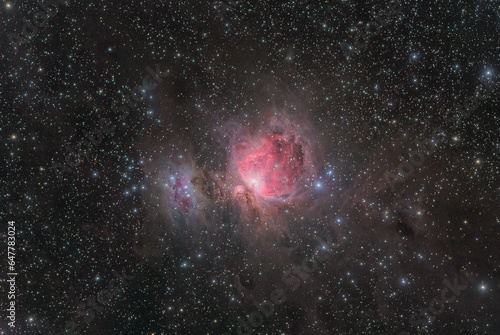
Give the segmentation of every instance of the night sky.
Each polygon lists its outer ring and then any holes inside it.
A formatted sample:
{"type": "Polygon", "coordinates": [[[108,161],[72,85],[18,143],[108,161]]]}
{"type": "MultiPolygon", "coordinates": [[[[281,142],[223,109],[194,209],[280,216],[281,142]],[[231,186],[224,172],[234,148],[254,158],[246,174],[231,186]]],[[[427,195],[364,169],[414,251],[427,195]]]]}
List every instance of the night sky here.
{"type": "Polygon", "coordinates": [[[263,334],[367,334],[396,335],[423,334],[500,334],[500,118],[500,3],[496,0],[299,0],[287,1],[257,0],[3,1],[1,5],[0,70],[1,199],[0,334],[60,335],[263,334]],[[8,258],[9,234],[9,225],[15,227],[15,258],[8,258]],[[15,274],[15,298],[8,295],[12,270],[15,274]],[[15,322],[8,318],[11,301],[15,301],[15,322]]]}

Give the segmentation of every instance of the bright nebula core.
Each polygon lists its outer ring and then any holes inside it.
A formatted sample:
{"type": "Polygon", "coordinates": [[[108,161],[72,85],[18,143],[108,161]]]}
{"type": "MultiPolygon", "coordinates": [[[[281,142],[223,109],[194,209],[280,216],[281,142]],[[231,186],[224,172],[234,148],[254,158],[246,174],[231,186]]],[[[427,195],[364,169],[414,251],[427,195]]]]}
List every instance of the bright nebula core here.
{"type": "Polygon", "coordinates": [[[303,171],[304,163],[304,157],[302,146],[297,141],[297,136],[293,134],[289,135],[284,135],[280,132],[274,132],[264,136],[254,145],[245,142],[236,145],[234,149],[237,169],[243,181],[248,189],[263,197],[286,197],[295,191],[295,183],[303,171]]]}

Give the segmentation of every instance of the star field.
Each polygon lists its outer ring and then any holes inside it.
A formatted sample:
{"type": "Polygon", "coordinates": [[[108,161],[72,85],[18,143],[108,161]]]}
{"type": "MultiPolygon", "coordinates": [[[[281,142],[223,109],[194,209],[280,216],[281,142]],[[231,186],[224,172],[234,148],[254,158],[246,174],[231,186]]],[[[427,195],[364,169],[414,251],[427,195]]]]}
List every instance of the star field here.
{"type": "Polygon", "coordinates": [[[498,0],[444,0],[356,1],[352,0],[286,1],[255,0],[107,1],[48,0],[36,2],[19,0],[1,3],[0,125],[2,165],[0,218],[2,311],[0,334],[122,334],[126,335],[193,334],[392,334],[500,334],[500,252],[499,168],[500,8],[498,0]],[[8,226],[15,221],[15,328],[8,318],[8,226]]]}

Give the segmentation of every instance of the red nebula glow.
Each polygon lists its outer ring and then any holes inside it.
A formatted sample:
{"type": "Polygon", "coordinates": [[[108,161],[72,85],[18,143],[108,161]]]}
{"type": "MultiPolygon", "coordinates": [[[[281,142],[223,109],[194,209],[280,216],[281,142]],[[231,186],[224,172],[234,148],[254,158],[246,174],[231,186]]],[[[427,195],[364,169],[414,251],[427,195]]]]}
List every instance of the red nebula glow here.
{"type": "Polygon", "coordinates": [[[245,191],[245,187],[241,185],[237,185],[234,190],[234,192],[235,196],[239,196],[244,195],[246,190],[245,191]]]}
{"type": "Polygon", "coordinates": [[[274,133],[263,137],[258,143],[260,144],[251,146],[249,143],[241,143],[235,146],[235,154],[237,169],[243,181],[250,190],[264,197],[285,197],[289,195],[294,191],[296,182],[303,170],[304,161],[303,156],[302,146],[297,143],[297,139],[294,134],[285,136],[280,133],[274,133]]]}
{"type": "Polygon", "coordinates": [[[186,176],[177,176],[175,179],[175,183],[171,187],[174,192],[173,199],[178,206],[182,211],[187,212],[187,211],[191,205],[193,199],[192,198],[189,180],[186,176]]]}

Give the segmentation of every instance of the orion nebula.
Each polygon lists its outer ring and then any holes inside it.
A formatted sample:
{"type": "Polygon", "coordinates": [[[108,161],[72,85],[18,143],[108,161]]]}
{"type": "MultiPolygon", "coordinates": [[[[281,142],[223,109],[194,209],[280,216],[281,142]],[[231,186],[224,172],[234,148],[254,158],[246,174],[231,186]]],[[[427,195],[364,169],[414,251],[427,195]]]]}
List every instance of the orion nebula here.
{"type": "MultiPolygon", "coordinates": [[[[201,157],[205,152],[197,152],[191,147],[175,151],[183,154],[166,153],[154,156],[147,165],[156,175],[153,188],[159,191],[154,197],[162,210],[157,214],[171,218],[169,226],[176,226],[184,224],[191,219],[195,222],[206,222],[206,213],[211,208],[221,206],[238,208],[230,214],[246,222],[250,220],[271,225],[275,228],[280,225],[281,216],[295,207],[303,206],[306,195],[314,190],[311,180],[315,179],[316,167],[314,157],[318,155],[319,147],[312,145],[314,138],[307,122],[302,118],[295,119],[283,111],[271,109],[264,121],[259,124],[247,123],[243,125],[235,119],[226,121],[215,136],[213,145],[222,149],[217,168],[197,164],[195,157],[201,157]]],[[[148,150],[155,152],[155,144],[148,143],[148,150]]],[[[217,208],[211,212],[220,212],[221,208],[217,208]]],[[[286,224],[281,229],[286,229],[286,224]]]]}
{"type": "Polygon", "coordinates": [[[244,143],[238,144],[234,149],[234,154],[239,174],[246,186],[252,191],[259,195],[267,198],[274,197],[274,198],[287,197],[295,191],[295,184],[303,172],[304,156],[301,145],[296,140],[296,135],[285,135],[277,131],[270,134],[263,135],[263,138],[256,140],[256,144],[244,143]]]}
{"type": "Polygon", "coordinates": [[[303,191],[303,185],[314,169],[314,165],[311,159],[313,153],[309,144],[311,140],[300,133],[298,128],[286,119],[286,115],[280,114],[283,119],[280,121],[275,117],[251,133],[242,129],[243,137],[239,131],[238,136],[232,139],[231,158],[231,167],[235,169],[243,185],[236,186],[235,193],[242,193],[243,189],[267,201],[293,199],[303,191]]]}

